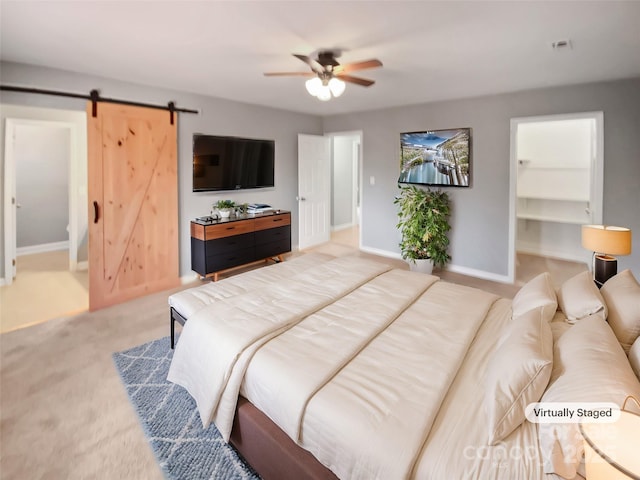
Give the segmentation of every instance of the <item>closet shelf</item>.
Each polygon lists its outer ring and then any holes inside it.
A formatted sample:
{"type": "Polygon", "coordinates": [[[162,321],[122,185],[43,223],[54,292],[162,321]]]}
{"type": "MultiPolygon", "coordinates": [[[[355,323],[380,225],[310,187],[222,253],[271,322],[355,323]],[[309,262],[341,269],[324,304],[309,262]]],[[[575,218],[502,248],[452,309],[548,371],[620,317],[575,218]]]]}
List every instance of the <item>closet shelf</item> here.
{"type": "Polygon", "coordinates": [[[524,220],[544,221],[560,223],[577,224],[584,224],[589,222],[589,219],[580,219],[573,216],[568,216],[562,217],[557,215],[553,216],[549,215],[541,215],[522,213],[518,213],[516,218],[524,220]]]}
{"type": "Polygon", "coordinates": [[[553,201],[580,202],[589,203],[589,197],[581,197],[575,196],[573,197],[569,195],[563,197],[557,192],[551,196],[551,194],[547,195],[540,193],[541,194],[536,194],[518,195],[517,198],[524,200],[549,200],[553,201]]]}

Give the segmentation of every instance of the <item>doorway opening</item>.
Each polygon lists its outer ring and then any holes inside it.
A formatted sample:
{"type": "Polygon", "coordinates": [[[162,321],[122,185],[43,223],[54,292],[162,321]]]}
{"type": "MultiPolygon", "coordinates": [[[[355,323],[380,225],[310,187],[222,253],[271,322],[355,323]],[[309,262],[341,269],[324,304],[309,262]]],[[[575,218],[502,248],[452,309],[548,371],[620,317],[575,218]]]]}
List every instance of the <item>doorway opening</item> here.
{"type": "Polygon", "coordinates": [[[361,148],[362,136],[361,132],[343,132],[331,134],[332,145],[331,176],[331,241],[360,249],[361,244],[360,227],[361,219],[360,206],[361,148]]]}
{"type": "Polygon", "coordinates": [[[348,250],[360,249],[362,244],[361,225],[361,200],[362,132],[357,131],[337,132],[322,135],[298,134],[298,195],[299,233],[298,249],[302,250],[335,240],[348,250]]]}
{"type": "Polygon", "coordinates": [[[86,183],[86,114],[81,112],[3,105],[2,110],[4,133],[1,137],[3,141],[4,177],[2,255],[2,321],[0,331],[5,332],[54,318],[86,310],[88,305],[86,183]]]}
{"type": "Polygon", "coordinates": [[[581,226],[585,224],[602,223],[603,183],[603,112],[588,112],[584,113],[518,118],[511,119],[511,141],[510,256],[509,275],[514,283],[523,283],[548,267],[547,259],[559,260],[575,264],[573,270],[582,270],[588,268],[590,253],[581,247],[581,226]]]}

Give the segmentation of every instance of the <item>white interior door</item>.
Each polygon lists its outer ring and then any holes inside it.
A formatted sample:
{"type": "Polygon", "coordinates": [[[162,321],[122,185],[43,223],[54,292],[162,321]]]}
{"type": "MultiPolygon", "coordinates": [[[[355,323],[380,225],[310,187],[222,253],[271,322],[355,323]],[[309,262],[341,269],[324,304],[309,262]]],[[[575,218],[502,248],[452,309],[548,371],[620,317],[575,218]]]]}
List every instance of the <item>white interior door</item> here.
{"type": "Polygon", "coordinates": [[[330,197],[331,151],[330,141],[328,137],[304,134],[298,134],[298,197],[299,219],[299,249],[304,249],[330,240],[330,213],[331,201],[330,197]]]}

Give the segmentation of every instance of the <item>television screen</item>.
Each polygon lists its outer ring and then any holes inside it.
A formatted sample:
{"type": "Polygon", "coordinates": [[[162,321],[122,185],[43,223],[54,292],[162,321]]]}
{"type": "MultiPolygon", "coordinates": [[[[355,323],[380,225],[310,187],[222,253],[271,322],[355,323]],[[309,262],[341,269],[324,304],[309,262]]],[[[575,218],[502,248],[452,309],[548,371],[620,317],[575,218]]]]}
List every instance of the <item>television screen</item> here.
{"type": "Polygon", "coordinates": [[[460,128],[459,129],[437,130],[401,133],[400,167],[401,172],[397,183],[419,184],[433,186],[449,186],[468,187],[470,183],[471,152],[470,148],[471,128],[460,128]]]}
{"type": "Polygon", "coordinates": [[[275,142],[271,140],[264,140],[194,134],[193,139],[193,192],[261,188],[274,186],[274,168],[275,142]]]}

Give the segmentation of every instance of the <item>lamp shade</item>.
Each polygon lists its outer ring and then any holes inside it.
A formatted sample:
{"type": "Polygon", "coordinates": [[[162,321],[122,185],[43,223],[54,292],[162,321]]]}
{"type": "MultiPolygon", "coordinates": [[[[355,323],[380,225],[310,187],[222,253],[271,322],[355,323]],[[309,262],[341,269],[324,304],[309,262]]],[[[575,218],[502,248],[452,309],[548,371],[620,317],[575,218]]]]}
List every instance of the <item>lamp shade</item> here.
{"type": "Polygon", "coordinates": [[[638,447],[640,440],[640,416],[632,412],[621,410],[619,419],[612,423],[580,423],[580,430],[584,439],[586,475],[588,480],[604,480],[635,479],[640,478],[640,455],[638,455],[638,447]]]}
{"type": "Polygon", "coordinates": [[[595,252],[613,255],[627,255],[631,253],[631,241],[632,237],[630,229],[622,227],[599,225],[582,225],[582,246],[586,249],[595,252]]]}

